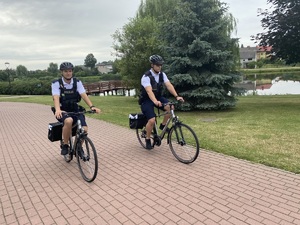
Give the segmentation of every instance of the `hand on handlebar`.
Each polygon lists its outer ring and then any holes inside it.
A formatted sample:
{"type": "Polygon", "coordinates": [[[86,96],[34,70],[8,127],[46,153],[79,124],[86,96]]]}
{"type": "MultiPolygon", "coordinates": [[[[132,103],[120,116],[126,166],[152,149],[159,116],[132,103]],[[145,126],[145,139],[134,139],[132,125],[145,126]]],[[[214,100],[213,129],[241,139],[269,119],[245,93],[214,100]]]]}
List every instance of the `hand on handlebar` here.
{"type": "Polygon", "coordinates": [[[179,96],[177,96],[176,100],[181,102],[185,102],[184,101],[183,97],[179,96]]]}
{"type": "Polygon", "coordinates": [[[56,110],[55,113],[55,117],[58,119],[62,118],[62,112],[59,108],[59,110],[56,110]]]}
{"type": "Polygon", "coordinates": [[[100,114],[101,113],[101,109],[94,107],[92,107],[91,110],[98,114],[100,114]]]}
{"type": "Polygon", "coordinates": [[[155,104],[156,106],[161,107],[162,107],[162,103],[160,101],[156,101],[155,104]]]}

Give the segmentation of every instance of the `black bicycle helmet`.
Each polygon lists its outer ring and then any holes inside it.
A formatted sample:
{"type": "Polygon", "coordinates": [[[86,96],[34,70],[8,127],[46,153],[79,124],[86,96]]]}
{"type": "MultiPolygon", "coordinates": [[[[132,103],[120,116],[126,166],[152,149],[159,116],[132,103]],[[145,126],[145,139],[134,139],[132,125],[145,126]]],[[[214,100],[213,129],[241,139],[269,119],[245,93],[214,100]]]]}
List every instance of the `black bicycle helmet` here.
{"type": "Polygon", "coordinates": [[[149,60],[151,64],[158,64],[162,65],[164,62],[162,57],[158,55],[153,55],[149,57],[149,60]]]}
{"type": "Polygon", "coordinates": [[[72,69],[73,70],[74,68],[73,64],[69,62],[63,62],[62,64],[61,62],[60,69],[61,70],[65,70],[72,69]]]}

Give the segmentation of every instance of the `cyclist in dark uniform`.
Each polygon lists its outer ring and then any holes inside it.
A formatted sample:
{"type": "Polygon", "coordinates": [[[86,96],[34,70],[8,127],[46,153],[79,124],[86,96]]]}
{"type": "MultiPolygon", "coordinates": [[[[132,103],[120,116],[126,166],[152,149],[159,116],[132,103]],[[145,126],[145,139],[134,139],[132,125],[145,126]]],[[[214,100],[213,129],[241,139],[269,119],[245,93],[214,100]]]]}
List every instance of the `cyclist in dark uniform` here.
{"type": "MultiPolygon", "coordinates": [[[[152,132],[155,122],[155,116],[154,107],[161,109],[165,111],[170,111],[169,105],[163,107],[163,103],[168,103],[168,99],[162,96],[162,89],[164,85],[170,93],[179,101],[184,101],[184,99],[178,95],[174,87],[169,80],[164,72],[160,71],[164,62],[161,56],[157,55],[152,55],[149,59],[151,65],[151,69],[145,73],[141,79],[141,97],[140,99],[141,109],[143,113],[147,118],[148,122],[146,125],[146,132],[147,130],[146,139],[146,149],[151,149],[152,148],[150,140],[151,130],[152,132]]],[[[171,114],[166,114],[161,124],[160,125],[160,129],[163,129],[167,121],[171,114]]]]}
{"type": "MultiPolygon", "coordinates": [[[[87,95],[84,87],[81,81],[73,77],[73,71],[74,67],[72,63],[68,62],[64,62],[60,65],[60,69],[62,76],[61,78],[55,81],[51,85],[55,111],[54,113],[56,118],[64,124],[62,133],[63,143],[61,154],[66,155],[69,149],[68,142],[70,135],[72,131],[72,125],[77,121],[74,117],[62,114],[63,111],[70,112],[78,112],[80,109],[78,103],[82,98],[89,107],[97,113],[101,113],[101,110],[95,107],[87,95]]],[[[88,131],[87,126],[83,113],[79,118],[83,127],[86,133],[88,131]]]]}

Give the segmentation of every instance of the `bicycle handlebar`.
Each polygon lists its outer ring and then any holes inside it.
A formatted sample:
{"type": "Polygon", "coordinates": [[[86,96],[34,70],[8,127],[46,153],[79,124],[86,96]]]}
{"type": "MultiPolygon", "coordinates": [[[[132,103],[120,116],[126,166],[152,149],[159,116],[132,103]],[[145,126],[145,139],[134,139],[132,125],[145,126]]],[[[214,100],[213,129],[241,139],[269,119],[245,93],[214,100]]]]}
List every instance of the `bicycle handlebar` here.
{"type": "Polygon", "coordinates": [[[170,106],[177,104],[173,102],[169,102],[168,103],[164,103],[162,104],[163,106],[172,105],[170,106]]]}
{"type": "Polygon", "coordinates": [[[177,104],[177,103],[181,103],[181,101],[177,101],[179,102],[170,102],[162,104],[163,107],[168,105],[173,106],[177,104]]]}
{"type": "Polygon", "coordinates": [[[91,110],[87,111],[75,112],[70,112],[62,111],[62,114],[69,115],[73,115],[77,116],[81,114],[85,114],[88,113],[92,114],[96,113],[96,110],[91,110]]]}

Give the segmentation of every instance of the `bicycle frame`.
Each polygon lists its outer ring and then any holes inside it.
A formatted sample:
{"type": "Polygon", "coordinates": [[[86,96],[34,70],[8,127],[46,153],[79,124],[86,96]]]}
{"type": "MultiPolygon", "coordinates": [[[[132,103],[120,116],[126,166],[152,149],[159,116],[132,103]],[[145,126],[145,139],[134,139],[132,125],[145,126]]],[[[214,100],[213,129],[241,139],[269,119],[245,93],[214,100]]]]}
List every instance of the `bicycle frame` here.
{"type": "Polygon", "coordinates": [[[72,126],[72,130],[75,127],[77,127],[76,132],[74,140],[71,132],[69,139],[70,145],[70,156],[75,155],[76,157],[76,153],[75,150],[78,142],[78,138],[80,140],[84,135],[88,135],[84,132],[83,126],[82,128],[81,122],[78,116],[81,114],[88,113],[94,113],[94,111],[88,111],[84,112],[63,112],[66,114],[71,115],[75,115],[77,118],[76,124],[72,126]]]}
{"type": "MultiPolygon", "coordinates": [[[[89,113],[93,113],[96,111],[85,111],[81,112],[63,112],[71,116],[76,116],[76,123],[72,127],[73,130],[76,126],[76,130],[75,136],[73,139],[74,133],[71,133],[68,141],[69,145],[69,150],[68,154],[64,155],[65,162],[71,162],[74,155],[77,159],[78,165],[81,175],[86,182],[92,182],[96,178],[98,169],[98,164],[97,153],[94,145],[90,138],[88,137],[86,132],[85,132],[80,119],[80,114],[89,113]]],[[[62,140],[61,143],[62,145],[62,140]]]]}
{"type": "Polygon", "coordinates": [[[155,121],[154,126],[152,130],[150,138],[151,148],[147,147],[147,136],[146,125],[140,126],[136,128],[136,133],[138,140],[142,147],[148,150],[153,149],[155,145],[160,146],[164,137],[166,133],[168,134],[167,138],[167,142],[172,153],[178,161],[187,164],[194,162],[197,158],[199,154],[200,147],[199,142],[197,136],[191,127],[190,127],[179,120],[178,116],[175,115],[175,111],[174,107],[175,103],[169,102],[163,106],[170,105],[170,111],[160,113],[160,109],[156,109],[158,113],[155,116],[155,121]],[[157,118],[160,117],[165,116],[170,113],[170,115],[165,125],[160,134],[158,133],[159,131],[157,123],[157,118]],[[171,124],[170,129],[168,126],[171,124]]]}
{"type": "Polygon", "coordinates": [[[86,133],[84,131],[83,127],[82,127],[80,119],[77,119],[77,120],[76,124],[72,126],[72,130],[75,127],[77,127],[75,137],[73,140],[72,135],[71,133],[70,136],[70,149],[71,153],[74,153],[74,151],[76,156],[76,154],[75,150],[78,142],[78,138],[80,140],[82,136],[86,135],[86,133]]]}
{"type": "MultiPolygon", "coordinates": [[[[168,127],[171,122],[173,127],[176,123],[181,122],[177,119],[179,118],[175,115],[174,108],[175,103],[167,103],[163,106],[170,105],[170,112],[159,113],[159,108],[157,109],[158,113],[158,115],[156,115],[155,120],[154,128],[153,129],[154,135],[158,137],[162,140],[167,132],[168,127]],[[157,118],[163,116],[170,113],[171,115],[169,119],[168,119],[164,128],[161,132],[160,134],[159,134],[157,126],[157,118]]],[[[168,142],[169,144],[169,138],[167,138],[168,142]]],[[[169,133],[168,134],[169,136],[169,133]]]]}

